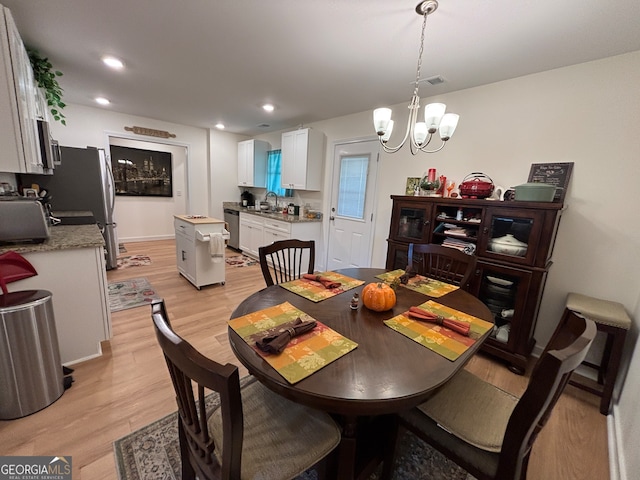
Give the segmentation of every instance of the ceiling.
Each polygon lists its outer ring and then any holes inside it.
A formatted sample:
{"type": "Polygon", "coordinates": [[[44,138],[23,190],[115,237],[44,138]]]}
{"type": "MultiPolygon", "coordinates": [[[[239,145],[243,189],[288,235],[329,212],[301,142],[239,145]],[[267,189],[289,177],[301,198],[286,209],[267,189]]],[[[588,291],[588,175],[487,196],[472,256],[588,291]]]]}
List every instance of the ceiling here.
{"type": "MultiPolygon", "coordinates": [[[[0,0],[13,14],[25,43],[41,51],[63,75],[59,80],[67,103],[95,106],[94,97],[103,95],[113,102],[107,108],[119,112],[205,128],[224,122],[227,131],[251,136],[393,104],[408,102],[413,90],[422,18],[415,12],[416,0],[0,0]],[[118,73],[105,68],[99,58],[107,53],[123,59],[126,68],[118,73]],[[269,115],[258,107],[265,102],[272,102],[277,109],[269,115]]],[[[421,78],[441,75],[446,83],[436,86],[421,82],[420,97],[432,96],[640,49],[640,3],[636,0],[441,0],[437,11],[429,16],[421,78]]]]}

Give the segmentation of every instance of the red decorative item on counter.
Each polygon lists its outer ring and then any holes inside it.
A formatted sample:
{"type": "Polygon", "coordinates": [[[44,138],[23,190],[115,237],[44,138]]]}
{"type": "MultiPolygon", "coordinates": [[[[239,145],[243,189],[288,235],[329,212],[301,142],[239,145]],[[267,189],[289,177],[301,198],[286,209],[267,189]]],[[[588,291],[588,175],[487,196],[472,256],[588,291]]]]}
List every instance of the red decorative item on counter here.
{"type": "Polygon", "coordinates": [[[462,198],[480,199],[489,197],[492,195],[494,188],[494,184],[491,178],[480,172],[473,172],[465,177],[459,188],[462,198]]]}
{"type": "Polygon", "coordinates": [[[428,171],[428,176],[427,178],[429,183],[434,183],[436,178],[436,169],[434,168],[430,168],[428,171]]]}

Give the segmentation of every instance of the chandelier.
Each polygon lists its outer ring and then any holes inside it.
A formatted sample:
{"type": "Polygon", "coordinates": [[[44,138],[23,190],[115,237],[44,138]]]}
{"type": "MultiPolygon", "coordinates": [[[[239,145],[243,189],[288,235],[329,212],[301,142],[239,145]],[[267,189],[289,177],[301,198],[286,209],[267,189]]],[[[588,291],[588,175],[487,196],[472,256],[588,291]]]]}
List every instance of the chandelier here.
{"type": "Polygon", "coordinates": [[[386,144],[392,133],[394,123],[391,119],[391,108],[378,108],[373,111],[374,126],[384,151],[388,153],[395,153],[401,149],[409,138],[411,152],[414,156],[420,151],[427,153],[434,153],[441,150],[454,133],[460,116],[453,113],[445,113],[447,105],[440,103],[431,103],[426,106],[424,112],[424,122],[417,122],[420,101],[418,92],[424,44],[426,23],[428,15],[434,12],[438,6],[437,0],[421,1],[415,8],[417,13],[423,16],[421,43],[418,58],[414,92],[408,107],[410,112],[405,135],[401,143],[395,147],[391,147],[386,144]],[[432,150],[426,150],[437,130],[442,141],[440,146],[432,150]]]}

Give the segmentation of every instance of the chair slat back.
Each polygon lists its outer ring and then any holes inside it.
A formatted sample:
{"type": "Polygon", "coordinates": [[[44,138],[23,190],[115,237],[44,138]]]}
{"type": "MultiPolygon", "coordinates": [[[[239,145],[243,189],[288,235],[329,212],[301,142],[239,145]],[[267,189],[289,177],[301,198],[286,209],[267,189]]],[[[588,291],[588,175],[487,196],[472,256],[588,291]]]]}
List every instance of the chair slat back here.
{"type": "Polygon", "coordinates": [[[240,478],[240,468],[243,428],[243,417],[238,368],[232,364],[222,365],[204,356],[174,332],[170,325],[163,299],[152,302],[152,315],[156,336],[162,349],[176,394],[181,454],[183,465],[183,477],[194,478],[196,474],[201,480],[218,479],[230,480],[240,478]],[[223,427],[222,465],[219,464],[214,454],[216,448],[208,430],[206,410],[205,389],[219,392],[223,427]]]}
{"type": "Polygon", "coordinates": [[[305,273],[313,273],[315,264],[315,240],[305,241],[295,239],[276,241],[269,245],[265,246],[259,248],[259,256],[262,273],[267,286],[286,282],[300,278],[305,273]],[[306,260],[308,254],[308,263],[306,260]]]}
{"type": "Polygon", "coordinates": [[[509,420],[502,446],[496,478],[524,478],[531,448],[538,434],[547,421],[554,407],[567,384],[571,374],[583,361],[596,334],[597,330],[594,321],[576,316],[572,316],[564,323],[559,325],[533,370],[527,388],[515,408],[509,420]]]}
{"type": "Polygon", "coordinates": [[[477,259],[476,255],[469,255],[461,251],[451,248],[436,244],[413,244],[409,244],[408,257],[408,269],[410,267],[419,274],[438,280],[457,285],[466,290],[470,279],[475,270],[477,259]]]}

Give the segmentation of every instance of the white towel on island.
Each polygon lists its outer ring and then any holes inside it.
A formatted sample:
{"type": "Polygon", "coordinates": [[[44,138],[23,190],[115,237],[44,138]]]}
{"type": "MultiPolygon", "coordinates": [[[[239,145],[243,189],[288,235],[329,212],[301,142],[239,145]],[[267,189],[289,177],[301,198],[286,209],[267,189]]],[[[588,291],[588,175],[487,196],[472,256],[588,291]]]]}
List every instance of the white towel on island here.
{"type": "Polygon", "coordinates": [[[225,245],[223,235],[220,233],[214,233],[210,235],[210,253],[214,263],[221,263],[224,257],[224,253],[225,245]]]}

